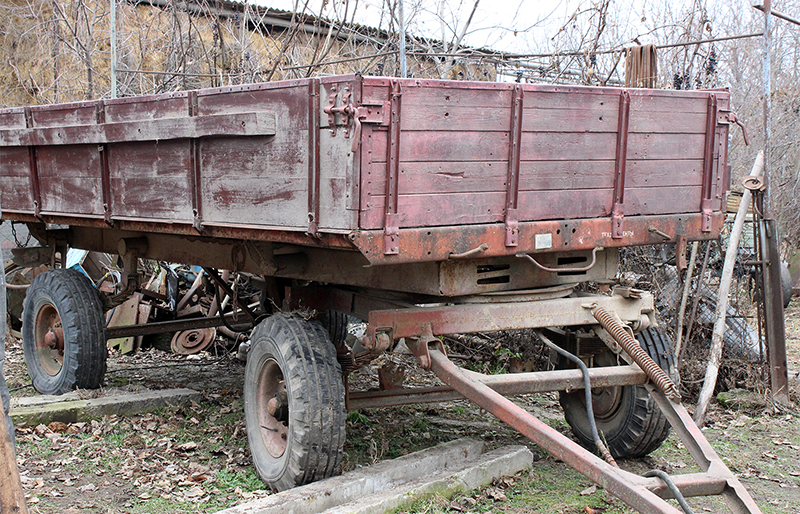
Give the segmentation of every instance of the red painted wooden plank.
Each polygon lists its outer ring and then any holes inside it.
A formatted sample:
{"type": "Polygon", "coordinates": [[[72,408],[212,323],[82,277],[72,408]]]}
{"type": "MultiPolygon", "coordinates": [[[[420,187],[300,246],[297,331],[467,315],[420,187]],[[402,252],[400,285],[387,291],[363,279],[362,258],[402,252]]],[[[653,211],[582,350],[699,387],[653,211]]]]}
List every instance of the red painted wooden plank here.
{"type": "Polygon", "coordinates": [[[82,102],[80,103],[51,105],[45,106],[37,106],[31,108],[34,122],[33,127],[50,127],[80,125],[84,124],[89,125],[96,123],[96,102],[82,102]]]}
{"type": "Polygon", "coordinates": [[[15,108],[13,109],[6,109],[0,110],[0,128],[4,129],[25,128],[25,123],[24,112],[22,108],[15,108]]]}
{"type": "MultiPolygon", "coordinates": [[[[402,162],[400,168],[400,194],[470,193],[476,192],[505,191],[506,170],[504,162],[402,162]]],[[[524,191],[548,190],[597,189],[613,188],[614,176],[614,161],[521,161],[519,190],[524,191]]],[[[702,160],[629,160],[626,187],[692,186],[701,184],[702,160]]],[[[385,191],[385,163],[375,163],[370,166],[369,177],[365,184],[370,196],[382,196],[385,191]]]]}
{"type": "Polygon", "coordinates": [[[109,163],[112,200],[112,215],[119,216],[154,218],[168,218],[172,216],[181,219],[192,219],[191,210],[191,188],[189,178],[189,157],[190,145],[188,140],[171,140],[173,141],[145,142],[109,145],[109,163]]]}
{"type": "Polygon", "coordinates": [[[522,134],[521,159],[529,161],[540,160],[615,160],[616,133],[537,133],[527,132],[522,134]]]}
{"type": "Polygon", "coordinates": [[[108,102],[105,107],[106,115],[105,113],[107,123],[143,120],[170,118],[188,115],[188,101],[186,96],[178,96],[180,97],[162,98],[151,98],[136,102],[117,102],[119,103],[108,102]]]}
{"type": "Polygon", "coordinates": [[[702,185],[696,186],[680,186],[649,188],[626,188],[625,197],[625,216],[695,212],[699,211],[702,192],[702,185]]]}
{"type": "Polygon", "coordinates": [[[704,154],[705,134],[648,134],[634,133],[629,135],[627,155],[629,160],[638,159],[644,159],[665,160],[672,159],[685,160],[702,159],[704,154]]]}
{"type": "Polygon", "coordinates": [[[33,198],[32,199],[30,178],[17,176],[0,175],[0,184],[2,184],[2,210],[11,210],[34,211],[33,198]]]}
{"type": "Polygon", "coordinates": [[[691,186],[702,185],[702,172],[703,162],[701,158],[693,160],[627,160],[626,188],[645,187],[680,186],[691,186]]]}
{"type": "MultiPolygon", "coordinates": [[[[616,132],[619,107],[611,102],[607,102],[602,105],[598,104],[588,109],[579,109],[570,107],[560,108],[530,108],[526,106],[523,110],[523,132],[616,132]]],[[[525,96],[524,103],[528,100],[529,96],[525,96]]]]}
{"type": "Polygon", "coordinates": [[[466,105],[448,105],[444,103],[436,105],[427,105],[408,103],[404,93],[404,105],[401,115],[401,125],[403,131],[479,131],[509,131],[510,106],[478,107],[466,105]]]}
{"type": "Polygon", "coordinates": [[[96,145],[77,145],[61,147],[40,147],[37,151],[39,177],[43,211],[83,214],[102,213],[102,188],[100,158],[96,145]]]}

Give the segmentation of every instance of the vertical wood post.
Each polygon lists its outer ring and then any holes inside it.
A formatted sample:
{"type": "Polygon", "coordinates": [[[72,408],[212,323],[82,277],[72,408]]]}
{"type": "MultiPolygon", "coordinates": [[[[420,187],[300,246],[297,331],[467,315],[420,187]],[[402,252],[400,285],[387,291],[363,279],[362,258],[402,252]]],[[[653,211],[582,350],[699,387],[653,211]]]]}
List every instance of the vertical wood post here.
{"type": "Polygon", "coordinates": [[[3,409],[0,418],[0,512],[4,514],[28,514],[26,507],[14,450],[13,425],[8,414],[10,407],[10,396],[3,372],[3,367],[5,358],[4,353],[6,338],[6,296],[5,273],[0,278],[0,320],[0,396],[3,409]]]}
{"type": "MultiPolygon", "coordinates": [[[[704,382],[700,392],[694,418],[696,425],[702,426],[717,380],[723,346],[723,338],[726,326],[726,318],[728,303],[728,297],[740,239],[752,193],[745,188],[730,236],[729,244],[726,252],[719,289],[710,355],[704,382]]],[[[761,175],[764,165],[764,151],[758,154],[750,175],[752,177],[757,177],[761,175]]]]}

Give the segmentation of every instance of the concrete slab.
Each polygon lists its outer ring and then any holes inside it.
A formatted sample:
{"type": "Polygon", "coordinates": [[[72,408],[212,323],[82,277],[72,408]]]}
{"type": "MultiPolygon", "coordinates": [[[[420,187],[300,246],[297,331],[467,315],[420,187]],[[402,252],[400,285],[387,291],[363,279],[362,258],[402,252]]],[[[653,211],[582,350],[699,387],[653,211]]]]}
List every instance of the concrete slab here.
{"type": "Polygon", "coordinates": [[[12,401],[11,417],[15,423],[25,423],[31,426],[59,421],[67,423],[87,421],[109,415],[127,416],[151,411],[170,405],[178,405],[202,399],[202,393],[189,389],[146,390],[132,393],[114,394],[96,398],[80,398],[86,392],[74,392],[59,396],[39,396],[16,398],[12,401]]]}
{"type": "Polygon", "coordinates": [[[217,514],[305,514],[316,513],[384,490],[393,488],[410,480],[422,479],[430,474],[432,470],[453,469],[478,458],[483,446],[483,442],[469,439],[459,439],[395,459],[380,462],[374,465],[357,469],[342,475],[299,487],[227,509],[217,514]]]}
{"type": "Polygon", "coordinates": [[[430,476],[409,482],[398,487],[386,490],[350,503],[344,504],[324,511],[324,514],[379,514],[409,507],[418,500],[435,495],[439,495],[449,498],[458,492],[466,492],[491,483],[496,478],[513,474],[531,467],[533,456],[526,446],[507,446],[483,454],[476,461],[464,463],[453,469],[434,472],[430,476]]]}
{"type": "Polygon", "coordinates": [[[421,498],[435,494],[450,496],[459,491],[467,491],[490,483],[494,478],[515,473],[530,466],[533,459],[532,453],[524,446],[508,446],[478,455],[483,443],[466,439],[452,442],[396,459],[353,471],[346,474],[290,490],[222,511],[217,514],[316,514],[381,513],[409,505],[421,498]]]}

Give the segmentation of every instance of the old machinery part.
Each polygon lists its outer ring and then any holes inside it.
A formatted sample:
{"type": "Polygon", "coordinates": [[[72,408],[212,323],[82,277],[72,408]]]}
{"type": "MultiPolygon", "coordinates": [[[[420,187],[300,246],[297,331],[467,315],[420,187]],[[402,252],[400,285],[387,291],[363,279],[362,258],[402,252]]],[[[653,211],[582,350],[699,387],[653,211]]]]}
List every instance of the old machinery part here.
{"type": "Polygon", "coordinates": [[[564,298],[569,296],[574,290],[576,284],[572,283],[549,287],[525,290],[491,292],[457,298],[457,303],[497,303],[520,302],[548,300],[556,298],[564,298]]]}
{"type": "Polygon", "coordinates": [[[216,335],[216,330],[213,328],[203,328],[199,329],[192,329],[175,333],[171,341],[171,349],[173,353],[180,355],[189,355],[198,353],[206,349],[214,342],[216,335]]]}
{"type": "Polygon", "coordinates": [[[661,390],[673,401],[680,402],[681,396],[676,385],[663,369],[643,350],[639,344],[626,330],[623,324],[618,321],[609,311],[600,306],[593,306],[590,311],[598,321],[612,336],[627,353],[636,364],[640,366],[655,384],[661,390]]]}
{"type": "Polygon", "coordinates": [[[534,332],[544,344],[561,355],[577,365],[582,372],[584,383],[584,388],[587,418],[589,422],[590,429],[595,446],[606,461],[610,464],[616,467],[617,465],[613,457],[600,437],[595,421],[593,410],[592,391],[591,379],[589,374],[589,370],[582,360],[573,354],[561,348],[546,337],[539,329],[534,332]]]}
{"type": "Polygon", "coordinates": [[[597,261],[597,252],[605,249],[601,246],[597,246],[592,249],[592,261],[587,266],[575,268],[554,268],[542,265],[531,256],[523,251],[516,254],[516,257],[521,258],[526,258],[531,262],[544,271],[556,273],[573,272],[584,272],[589,270],[594,267],[597,261]]]}

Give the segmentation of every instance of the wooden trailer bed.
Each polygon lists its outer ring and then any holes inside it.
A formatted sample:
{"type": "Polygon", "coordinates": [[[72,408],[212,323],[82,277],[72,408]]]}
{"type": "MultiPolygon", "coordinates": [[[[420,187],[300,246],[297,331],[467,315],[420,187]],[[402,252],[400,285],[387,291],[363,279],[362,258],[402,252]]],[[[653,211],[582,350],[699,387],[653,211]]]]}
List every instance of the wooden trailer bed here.
{"type": "Polygon", "coordinates": [[[722,202],[729,181],[727,153],[729,94],[725,91],[676,91],[381,78],[349,75],[275,82],[129,98],[0,110],[0,188],[3,219],[223,239],[277,241],[316,247],[358,250],[372,264],[442,261],[471,250],[484,257],[646,244],[715,238],[723,219],[722,202]]]}

